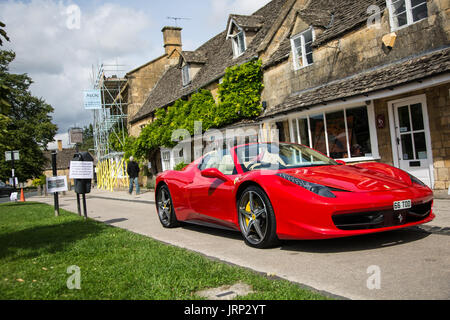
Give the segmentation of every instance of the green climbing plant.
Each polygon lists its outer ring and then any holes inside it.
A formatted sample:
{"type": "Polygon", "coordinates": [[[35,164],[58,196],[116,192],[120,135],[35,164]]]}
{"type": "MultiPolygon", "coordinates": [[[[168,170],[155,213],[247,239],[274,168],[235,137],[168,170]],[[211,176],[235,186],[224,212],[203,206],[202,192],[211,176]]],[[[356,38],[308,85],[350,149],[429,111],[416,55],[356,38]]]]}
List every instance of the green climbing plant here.
{"type": "Polygon", "coordinates": [[[262,110],[261,103],[261,93],[263,89],[262,61],[256,59],[243,64],[226,68],[224,77],[218,88],[218,103],[209,90],[202,89],[192,95],[188,101],[180,99],[166,109],[162,108],[156,110],[154,120],[143,128],[138,138],[131,140],[126,148],[126,154],[142,158],[147,157],[151,151],[161,147],[172,147],[177,144],[172,139],[172,133],[177,129],[186,129],[192,136],[194,132],[194,121],[201,121],[203,132],[212,128],[219,128],[243,119],[249,119],[258,116],[262,110]]]}

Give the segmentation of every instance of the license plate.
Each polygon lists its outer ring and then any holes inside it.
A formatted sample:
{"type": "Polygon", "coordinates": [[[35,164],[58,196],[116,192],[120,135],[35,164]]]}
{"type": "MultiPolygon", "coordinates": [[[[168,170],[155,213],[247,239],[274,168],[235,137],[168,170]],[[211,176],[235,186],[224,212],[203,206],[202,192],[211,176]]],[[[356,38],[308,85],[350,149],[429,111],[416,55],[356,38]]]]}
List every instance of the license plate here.
{"type": "Polygon", "coordinates": [[[411,208],[411,200],[400,200],[402,201],[397,201],[393,202],[393,206],[394,210],[400,210],[407,209],[411,208]]]}

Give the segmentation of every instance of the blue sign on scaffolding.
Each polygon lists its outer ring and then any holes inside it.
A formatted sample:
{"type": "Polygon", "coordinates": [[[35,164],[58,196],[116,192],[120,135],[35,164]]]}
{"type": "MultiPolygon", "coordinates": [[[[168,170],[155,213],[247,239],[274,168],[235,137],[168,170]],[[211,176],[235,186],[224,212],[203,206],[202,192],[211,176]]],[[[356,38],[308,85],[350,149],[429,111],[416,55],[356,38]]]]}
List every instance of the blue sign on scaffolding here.
{"type": "Polygon", "coordinates": [[[85,90],[84,93],[84,108],[87,110],[91,110],[102,109],[101,97],[101,93],[99,89],[96,89],[92,90],[85,90]]]}

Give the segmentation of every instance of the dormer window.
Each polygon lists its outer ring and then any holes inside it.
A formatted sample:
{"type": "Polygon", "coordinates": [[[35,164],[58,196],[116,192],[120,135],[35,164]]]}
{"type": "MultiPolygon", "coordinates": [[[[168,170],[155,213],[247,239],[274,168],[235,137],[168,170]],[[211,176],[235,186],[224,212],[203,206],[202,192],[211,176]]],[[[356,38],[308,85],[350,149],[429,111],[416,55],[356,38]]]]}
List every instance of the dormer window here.
{"type": "Polygon", "coordinates": [[[232,36],[233,49],[234,57],[237,57],[241,55],[245,52],[246,48],[245,39],[245,35],[243,30],[232,36]]]}
{"type": "Polygon", "coordinates": [[[230,15],[228,26],[227,39],[231,39],[232,46],[233,52],[233,57],[236,58],[240,56],[245,52],[247,48],[247,44],[246,33],[248,31],[250,35],[250,40],[251,42],[252,35],[258,30],[258,26],[253,26],[257,22],[254,16],[250,18],[246,16],[230,15]],[[252,26],[252,27],[245,26],[252,24],[252,26]],[[237,23],[240,21],[242,23],[237,23]]]}
{"type": "Polygon", "coordinates": [[[293,55],[294,71],[310,65],[313,64],[313,59],[312,44],[314,40],[314,32],[313,27],[307,30],[296,35],[291,38],[291,44],[293,55]]]}
{"type": "Polygon", "coordinates": [[[182,72],[182,80],[183,86],[184,86],[188,85],[191,81],[190,76],[190,69],[189,64],[185,64],[182,68],[181,70],[182,72]]]}
{"type": "Polygon", "coordinates": [[[391,29],[396,30],[406,26],[411,25],[419,21],[428,17],[427,0],[387,0],[387,5],[389,9],[390,17],[391,29]]]}

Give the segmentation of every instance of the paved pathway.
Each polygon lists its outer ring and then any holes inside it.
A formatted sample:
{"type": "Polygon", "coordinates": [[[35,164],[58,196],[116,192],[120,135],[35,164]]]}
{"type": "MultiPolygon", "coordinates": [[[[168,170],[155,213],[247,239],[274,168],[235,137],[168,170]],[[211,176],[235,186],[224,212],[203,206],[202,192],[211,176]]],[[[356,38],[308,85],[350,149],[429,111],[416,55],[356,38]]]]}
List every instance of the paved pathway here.
{"type": "MultiPolygon", "coordinates": [[[[450,200],[436,200],[435,211],[438,217],[427,226],[433,233],[427,232],[416,228],[349,238],[315,241],[295,241],[285,242],[279,247],[267,250],[258,250],[246,246],[238,232],[231,232],[196,226],[188,226],[172,229],[163,229],[157,217],[154,202],[154,194],[150,192],[144,193],[139,196],[129,195],[124,191],[112,193],[94,189],[87,197],[88,216],[102,222],[148,236],[160,241],[195,251],[210,257],[268,274],[272,274],[337,296],[353,299],[450,299],[450,237],[447,232],[450,225],[450,200]],[[369,289],[373,275],[379,271],[381,278],[379,289],[369,289]]],[[[76,202],[74,194],[70,193],[60,198],[61,208],[76,212],[76,202]]],[[[29,199],[53,204],[53,197],[34,197],[29,199]]]]}

